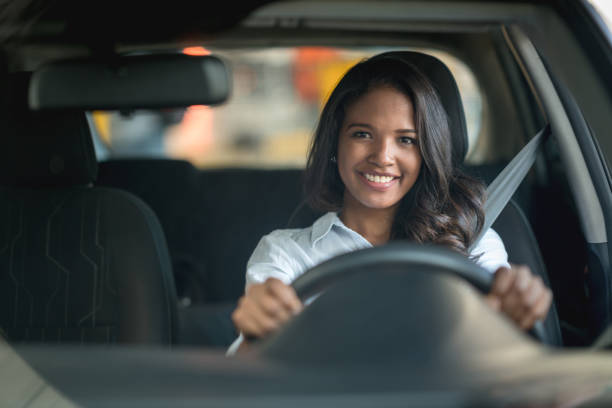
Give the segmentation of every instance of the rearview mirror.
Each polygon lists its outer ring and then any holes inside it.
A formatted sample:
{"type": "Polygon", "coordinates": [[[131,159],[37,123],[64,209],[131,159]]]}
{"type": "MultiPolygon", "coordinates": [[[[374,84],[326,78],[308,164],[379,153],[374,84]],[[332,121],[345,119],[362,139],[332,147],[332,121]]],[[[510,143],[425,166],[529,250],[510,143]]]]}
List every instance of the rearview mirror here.
{"type": "Polygon", "coordinates": [[[181,54],[122,56],[115,59],[103,61],[88,59],[60,61],[46,65],[33,73],[29,89],[29,104],[31,109],[73,109],[94,110],[149,109],[184,107],[192,105],[218,105],[228,98],[231,86],[229,72],[225,65],[219,58],[212,56],[189,56],[181,54]]]}

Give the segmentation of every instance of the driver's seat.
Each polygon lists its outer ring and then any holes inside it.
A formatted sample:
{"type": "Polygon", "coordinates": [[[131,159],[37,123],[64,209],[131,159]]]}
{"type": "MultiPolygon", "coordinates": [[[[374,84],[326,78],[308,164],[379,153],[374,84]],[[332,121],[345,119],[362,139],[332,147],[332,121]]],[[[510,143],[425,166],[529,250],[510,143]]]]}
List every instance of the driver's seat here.
{"type": "MultiPolygon", "coordinates": [[[[437,91],[448,116],[453,146],[452,151],[454,164],[462,166],[467,152],[468,143],[467,130],[464,111],[458,88],[451,72],[441,61],[434,57],[423,53],[408,51],[394,51],[378,55],[377,58],[388,56],[401,59],[414,66],[429,79],[437,91]]],[[[502,238],[509,256],[509,262],[528,265],[534,274],[541,277],[545,284],[550,288],[550,282],[533,232],[525,215],[519,206],[512,199],[501,213],[492,227],[502,238]]],[[[559,346],[563,345],[560,329],[558,315],[553,303],[544,324],[546,335],[546,342],[550,345],[559,346]]],[[[289,227],[304,227],[310,224],[318,216],[303,203],[294,213],[289,222],[289,227]]]]}
{"type": "MultiPolygon", "coordinates": [[[[441,61],[434,57],[423,53],[407,51],[399,51],[382,54],[399,58],[417,67],[432,83],[438,92],[448,116],[452,139],[453,160],[460,166],[463,162],[467,151],[468,143],[467,130],[464,111],[458,88],[451,72],[441,61]]],[[[511,200],[494,223],[493,228],[501,237],[508,253],[510,262],[528,265],[534,274],[541,277],[548,287],[550,287],[550,281],[533,232],[525,215],[519,206],[511,200]]],[[[553,303],[544,324],[549,345],[562,346],[562,341],[558,316],[555,306],[553,303]]]]}

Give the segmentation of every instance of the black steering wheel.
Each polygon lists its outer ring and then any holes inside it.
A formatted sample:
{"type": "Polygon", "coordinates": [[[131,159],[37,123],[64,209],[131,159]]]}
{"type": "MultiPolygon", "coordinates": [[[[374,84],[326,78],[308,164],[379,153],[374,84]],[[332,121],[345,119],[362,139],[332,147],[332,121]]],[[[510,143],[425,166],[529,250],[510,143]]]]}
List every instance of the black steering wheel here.
{"type": "MultiPolygon", "coordinates": [[[[494,275],[465,257],[446,248],[398,242],[394,242],[383,246],[365,249],[356,251],[333,258],[314,267],[295,280],[292,285],[299,298],[303,301],[321,292],[333,284],[360,273],[376,273],[382,269],[387,268],[407,273],[416,267],[429,269],[433,272],[450,274],[466,280],[480,292],[485,294],[490,291],[494,275]]],[[[531,336],[543,343],[549,344],[548,336],[541,321],[536,323],[530,332],[531,336]]]]}

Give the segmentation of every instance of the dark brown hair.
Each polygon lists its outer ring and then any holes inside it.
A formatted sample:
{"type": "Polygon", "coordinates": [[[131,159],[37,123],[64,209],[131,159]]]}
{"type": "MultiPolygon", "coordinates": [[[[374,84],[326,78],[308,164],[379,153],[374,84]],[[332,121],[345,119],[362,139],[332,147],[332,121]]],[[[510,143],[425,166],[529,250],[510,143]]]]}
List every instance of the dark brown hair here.
{"type": "Polygon", "coordinates": [[[446,113],[437,93],[427,78],[412,64],[391,56],[370,58],[357,64],[348,71],[337,85],[324,106],[308,156],[305,178],[306,195],[310,206],[319,211],[337,211],[342,208],[344,189],[336,164],[330,159],[336,155],[340,130],[348,107],[367,92],[381,86],[389,86],[405,94],[413,103],[422,163],[419,176],[415,184],[402,200],[394,221],[390,239],[405,239],[420,243],[431,243],[444,245],[464,254],[482,227],[484,220],[482,207],[484,199],[484,186],[478,181],[466,175],[453,163],[451,151],[452,147],[451,134],[446,113]]]}

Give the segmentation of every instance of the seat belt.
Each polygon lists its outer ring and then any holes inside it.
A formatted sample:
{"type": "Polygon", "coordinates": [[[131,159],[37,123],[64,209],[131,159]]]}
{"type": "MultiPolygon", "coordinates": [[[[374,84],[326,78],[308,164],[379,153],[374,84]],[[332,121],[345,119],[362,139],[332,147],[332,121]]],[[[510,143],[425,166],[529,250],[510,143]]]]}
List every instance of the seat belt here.
{"type": "Polygon", "coordinates": [[[535,161],[540,147],[545,139],[550,133],[550,125],[546,125],[510,162],[487,187],[487,198],[484,205],[485,220],[482,229],[468,250],[468,254],[476,247],[488,229],[490,228],[516,191],[535,161]]]}

